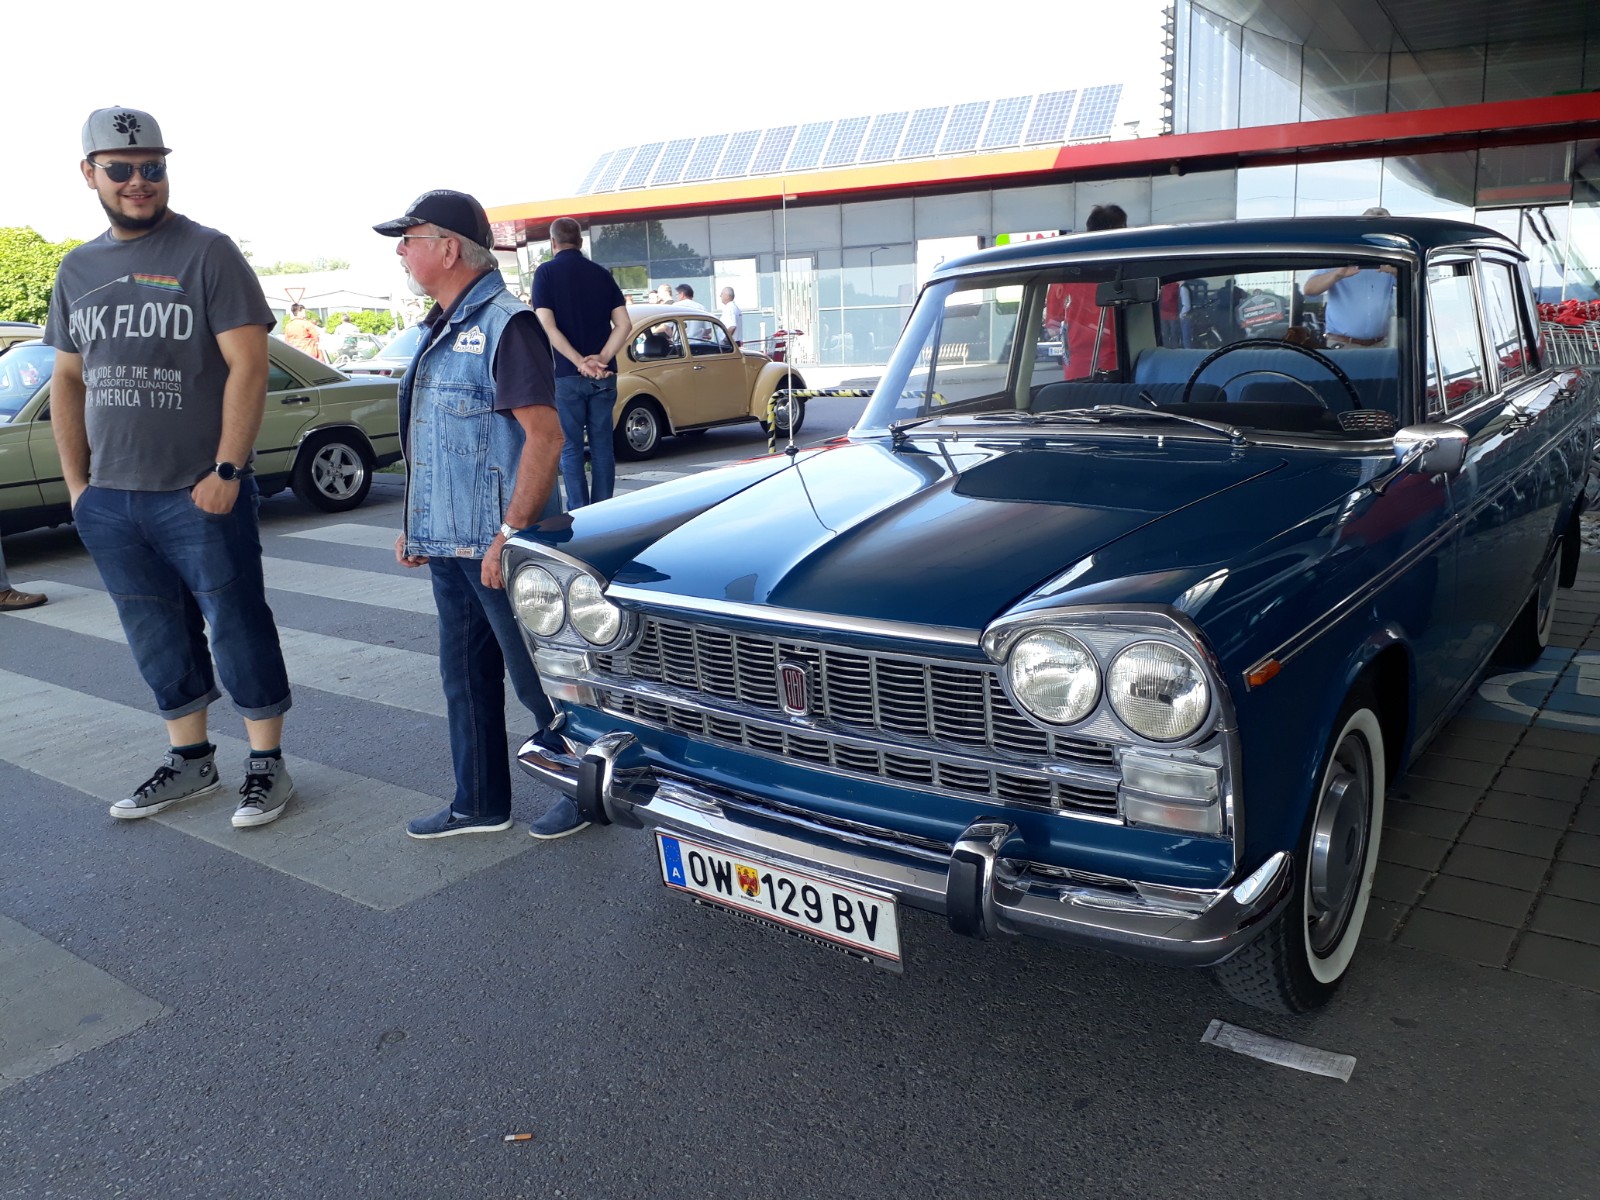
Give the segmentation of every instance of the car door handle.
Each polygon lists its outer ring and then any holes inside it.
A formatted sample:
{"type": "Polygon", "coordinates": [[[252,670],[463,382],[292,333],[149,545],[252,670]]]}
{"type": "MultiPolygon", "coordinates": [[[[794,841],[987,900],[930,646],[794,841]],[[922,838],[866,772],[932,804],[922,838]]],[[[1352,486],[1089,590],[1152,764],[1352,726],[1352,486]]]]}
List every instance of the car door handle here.
{"type": "Polygon", "coordinates": [[[693,371],[700,371],[704,369],[703,363],[702,365],[697,363],[692,366],[693,371]]]}
{"type": "Polygon", "coordinates": [[[313,398],[307,395],[291,395],[282,398],[281,403],[285,405],[302,404],[311,403],[313,398]]]}

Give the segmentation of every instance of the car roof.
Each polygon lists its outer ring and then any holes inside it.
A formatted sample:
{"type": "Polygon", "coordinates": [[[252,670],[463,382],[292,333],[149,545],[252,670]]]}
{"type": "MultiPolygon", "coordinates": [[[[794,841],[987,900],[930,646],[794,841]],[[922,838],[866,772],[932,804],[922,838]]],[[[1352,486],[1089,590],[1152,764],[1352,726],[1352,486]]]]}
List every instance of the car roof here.
{"type": "Polygon", "coordinates": [[[1304,217],[1242,220],[1178,225],[1142,226],[1040,239],[976,252],[944,263],[934,274],[934,278],[978,267],[1012,265],[1079,254],[1154,253],[1169,252],[1175,255],[1260,247],[1316,251],[1404,249],[1420,256],[1435,248],[1467,244],[1489,245],[1522,256],[1513,242],[1495,231],[1465,222],[1427,218],[1383,217],[1304,217]]]}

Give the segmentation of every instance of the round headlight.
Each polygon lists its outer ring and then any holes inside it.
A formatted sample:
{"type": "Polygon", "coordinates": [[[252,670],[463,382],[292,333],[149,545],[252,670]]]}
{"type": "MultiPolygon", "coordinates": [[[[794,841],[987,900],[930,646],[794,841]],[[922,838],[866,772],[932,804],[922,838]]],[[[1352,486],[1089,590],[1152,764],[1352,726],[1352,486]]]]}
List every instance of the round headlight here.
{"type": "Polygon", "coordinates": [[[1204,672],[1190,655],[1167,642],[1148,641],[1131,644],[1118,654],[1109,667],[1107,685],[1109,703],[1116,714],[1133,733],[1155,740],[1172,741],[1191,735],[1205,719],[1210,703],[1209,688],[1204,672]]]}
{"type": "Polygon", "coordinates": [[[579,574],[572,579],[568,586],[567,599],[573,625],[585,639],[596,645],[607,645],[616,639],[621,627],[621,611],[603,597],[600,584],[588,574],[579,574]]]}
{"type": "Polygon", "coordinates": [[[540,566],[525,566],[514,575],[511,588],[511,597],[514,610],[522,624],[536,636],[551,637],[560,630],[565,618],[565,606],[560,587],[552,574],[540,566]]]}
{"type": "Polygon", "coordinates": [[[1039,630],[1022,637],[1011,650],[1006,666],[1013,696],[1032,714],[1043,721],[1054,724],[1070,724],[1083,718],[1094,708],[1099,692],[1099,671],[1095,658],[1082,643],[1069,635],[1051,630],[1039,630]]]}

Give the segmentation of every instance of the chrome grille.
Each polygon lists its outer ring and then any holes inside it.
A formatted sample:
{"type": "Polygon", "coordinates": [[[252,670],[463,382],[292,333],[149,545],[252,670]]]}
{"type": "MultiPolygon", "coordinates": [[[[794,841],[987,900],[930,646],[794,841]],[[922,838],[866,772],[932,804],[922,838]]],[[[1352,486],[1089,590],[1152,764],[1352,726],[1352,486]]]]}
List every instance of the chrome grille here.
{"type": "Polygon", "coordinates": [[[773,638],[648,617],[636,645],[628,653],[596,655],[600,675],[658,685],[682,694],[668,699],[606,689],[601,702],[608,711],[772,755],[893,782],[1050,808],[1114,816],[1117,809],[1115,785],[1102,779],[1066,779],[1043,764],[1072,764],[1108,772],[1115,766],[1110,744],[1050,733],[1029,722],[1006,697],[996,670],[980,665],[865,652],[773,638]],[[778,675],[783,662],[804,663],[811,679],[810,717],[826,730],[786,726],[778,675]],[[753,710],[752,718],[699,707],[696,700],[753,710]]]}

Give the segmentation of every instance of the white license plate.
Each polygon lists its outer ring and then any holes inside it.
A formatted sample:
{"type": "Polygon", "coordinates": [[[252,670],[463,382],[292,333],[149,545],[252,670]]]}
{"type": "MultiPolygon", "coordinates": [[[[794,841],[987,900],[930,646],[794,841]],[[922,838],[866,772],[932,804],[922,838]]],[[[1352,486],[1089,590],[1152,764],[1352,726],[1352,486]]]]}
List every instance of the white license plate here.
{"type": "Polygon", "coordinates": [[[893,897],[862,890],[818,875],[781,868],[758,858],[728,854],[677,836],[658,832],[656,837],[664,884],[703,902],[741,916],[775,924],[785,931],[897,969],[901,965],[896,906],[893,897]]]}

